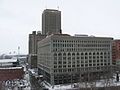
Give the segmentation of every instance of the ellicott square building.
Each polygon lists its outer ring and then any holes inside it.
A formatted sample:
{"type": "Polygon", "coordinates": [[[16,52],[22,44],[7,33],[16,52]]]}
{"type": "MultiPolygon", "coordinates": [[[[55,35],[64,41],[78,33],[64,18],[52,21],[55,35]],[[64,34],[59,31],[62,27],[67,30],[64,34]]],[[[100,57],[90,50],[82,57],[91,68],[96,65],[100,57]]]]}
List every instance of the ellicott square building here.
{"type": "Polygon", "coordinates": [[[79,82],[82,79],[80,78],[84,78],[84,74],[87,72],[90,72],[94,74],[101,73],[102,73],[108,70],[112,64],[112,59],[111,55],[112,49],[112,38],[100,37],[81,36],[72,36],[65,34],[53,34],[49,36],[48,36],[44,39],[43,40],[38,42],[38,64],[39,74],[43,74],[46,80],[53,85],[56,84],[63,84],[79,82]]]}

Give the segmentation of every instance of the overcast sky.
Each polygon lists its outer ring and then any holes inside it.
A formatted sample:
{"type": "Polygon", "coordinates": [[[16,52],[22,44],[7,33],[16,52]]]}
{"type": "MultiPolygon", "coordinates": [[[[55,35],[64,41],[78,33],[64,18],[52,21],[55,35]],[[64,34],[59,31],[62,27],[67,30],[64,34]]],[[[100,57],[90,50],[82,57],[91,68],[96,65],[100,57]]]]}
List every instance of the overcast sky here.
{"type": "Polygon", "coordinates": [[[85,34],[97,36],[106,37],[112,37],[116,39],[119,39],[120,37],[120,0],[0,0],[0,54],[5,53],[13,52],[16,51],[17,53],[17,47],[20,46],[20,53],[28,53],[28,34],[33,32],[31,31],[35,30],[37,31],[41,30],[41,15],[44,9],[48,8],[53,9],[58,9],[57,7],[59,6],[59,10],[62,11],[62,27],[63,33],[67,33],[73,35],[78,33],[79,34],[85,34]]]}

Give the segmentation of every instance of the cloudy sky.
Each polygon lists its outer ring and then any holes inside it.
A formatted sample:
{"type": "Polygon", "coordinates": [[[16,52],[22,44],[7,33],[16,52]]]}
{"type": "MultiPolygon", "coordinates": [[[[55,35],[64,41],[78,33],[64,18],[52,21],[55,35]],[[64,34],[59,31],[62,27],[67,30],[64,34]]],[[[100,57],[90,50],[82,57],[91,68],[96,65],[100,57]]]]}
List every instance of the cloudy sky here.
{"type": "Polygon", "coordinates": [[[28,34],[32,32],[34,30],[38,31],[41,30],[41,15],[44,9],[48,8],[53,9],[58,9],[58,5],[60,10],[62,11],[62,27],[63,33],[67,33],[73,35],[77,33],[80,34],[85,34],[97,36],[106,37],[112,37],[116,39],[120,39],[120,0],[0,0],[0,54],[5,53],[13,52],[16,51],[17,53],[17,47],[20,46],[20,53],[28,53],[28,34]]]}

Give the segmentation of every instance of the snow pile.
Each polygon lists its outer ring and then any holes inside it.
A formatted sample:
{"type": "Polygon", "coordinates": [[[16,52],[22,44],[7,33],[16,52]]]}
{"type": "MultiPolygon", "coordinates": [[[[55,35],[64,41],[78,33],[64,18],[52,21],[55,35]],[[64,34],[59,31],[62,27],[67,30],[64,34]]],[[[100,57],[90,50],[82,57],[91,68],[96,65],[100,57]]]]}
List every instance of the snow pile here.
{"type": "Polygon", "coordinates": [[[50,90],[63,90],[75,88],[74,89],[76,88],[72,87],[72,85],[68,84],[70,85],[56,85],[52,86],[46,82],[42,82],[43,87],[44,87],[50,90]]]}

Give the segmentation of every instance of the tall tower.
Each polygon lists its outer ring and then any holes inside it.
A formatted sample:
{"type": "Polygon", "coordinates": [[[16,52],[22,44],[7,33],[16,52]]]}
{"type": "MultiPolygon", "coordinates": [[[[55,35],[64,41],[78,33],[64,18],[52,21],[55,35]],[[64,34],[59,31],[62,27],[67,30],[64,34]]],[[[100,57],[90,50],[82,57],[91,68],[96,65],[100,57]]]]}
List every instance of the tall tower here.
{"type": "Polygon", "coordinates": [[[48,35],[51,34],[58,34],[62,33],[61,28],[61,11],[52,9],[45,9],[42,14],[42,34],[48,35]]]}

